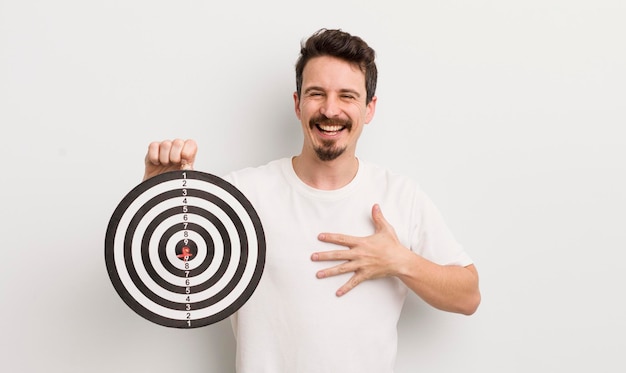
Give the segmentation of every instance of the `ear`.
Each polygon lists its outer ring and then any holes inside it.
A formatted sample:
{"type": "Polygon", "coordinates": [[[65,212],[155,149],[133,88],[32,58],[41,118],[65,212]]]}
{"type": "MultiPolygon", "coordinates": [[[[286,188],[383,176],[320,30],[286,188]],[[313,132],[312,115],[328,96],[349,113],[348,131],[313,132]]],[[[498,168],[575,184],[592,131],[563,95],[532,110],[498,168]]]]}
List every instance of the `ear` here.
{"type": "Polygon", "coordinates": [[[298,97],[298,96],[297,92],[294,92],[293,95],[294,103],[294,107],[295,113],[298,119],[301,120],[300,100],[298,97]]]}
{"type": "Polygon", "coordinates": [[[365,122],[366,124],[370,122],[373,118],[374,117],[377,100],[377,96],[373,96],[371,101],[367,104],[366,111],[365,122]]]}

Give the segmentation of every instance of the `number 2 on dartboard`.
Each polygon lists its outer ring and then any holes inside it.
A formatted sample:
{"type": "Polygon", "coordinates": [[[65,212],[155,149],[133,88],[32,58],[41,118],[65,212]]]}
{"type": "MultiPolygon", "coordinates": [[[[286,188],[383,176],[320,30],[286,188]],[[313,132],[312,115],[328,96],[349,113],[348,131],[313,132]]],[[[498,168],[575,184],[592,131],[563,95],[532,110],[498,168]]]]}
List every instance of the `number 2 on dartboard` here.
{"type": "MultiPolygon", "coordinates": [[[[187,189],[183,189],[187,186],[187,175],[185,171],[182,174],[183,179],[182,180],[182,193],[183,201],[182,199],[183,225],[183,233],[184,239],[183,241],[185,246],[189,244],[189,233],[187,229],[189,223],[186,221],[188,220],[187,189]]],[[[185,271],[185,280],[184,285],[186,294],[187,294],[185,306],[186,323],[188,327],[191,327],[191,320],[190,287],[190,281],[188,277],[189,273],[189,262],[190,256],[184,254],[183,258],[185,271]]]]}

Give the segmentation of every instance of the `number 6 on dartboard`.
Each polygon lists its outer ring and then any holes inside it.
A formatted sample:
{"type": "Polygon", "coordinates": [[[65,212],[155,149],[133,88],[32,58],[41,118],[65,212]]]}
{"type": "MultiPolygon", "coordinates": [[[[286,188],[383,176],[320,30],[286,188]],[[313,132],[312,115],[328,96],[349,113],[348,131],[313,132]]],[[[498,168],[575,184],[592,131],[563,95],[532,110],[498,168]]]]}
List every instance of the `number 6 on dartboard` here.
{"type": "Polygon", "coordinates": [[[265,237],[259,216],[249,201],[235,186],[216,176],[198,171],[169,171],[142,182],[125,196],[114,211],[107,228],[105,240],[105,261],[110,280],[122,300],[140,316],[160,325],[179,328],[194,328],[209,325],[224,319],[236,312],[251,296],[261,279],[265,262],[265,237]]]}

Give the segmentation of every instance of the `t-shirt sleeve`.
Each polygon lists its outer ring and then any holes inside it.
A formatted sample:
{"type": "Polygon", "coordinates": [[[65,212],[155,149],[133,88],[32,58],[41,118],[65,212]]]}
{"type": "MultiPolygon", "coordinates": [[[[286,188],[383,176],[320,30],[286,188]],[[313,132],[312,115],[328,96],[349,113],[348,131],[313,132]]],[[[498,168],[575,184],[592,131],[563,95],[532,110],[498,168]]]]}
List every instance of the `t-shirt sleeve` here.
{"type": "Polygon", "coordinates": [[[429,260],[441,265],[453,265],[466,266],[472,264],[473,262],[460,243],[455,238],[445,222],[441,213],[428,196],[418,188],[415,198],[414,205],[415,223],[412,230],[411,250],[429,260]]]}

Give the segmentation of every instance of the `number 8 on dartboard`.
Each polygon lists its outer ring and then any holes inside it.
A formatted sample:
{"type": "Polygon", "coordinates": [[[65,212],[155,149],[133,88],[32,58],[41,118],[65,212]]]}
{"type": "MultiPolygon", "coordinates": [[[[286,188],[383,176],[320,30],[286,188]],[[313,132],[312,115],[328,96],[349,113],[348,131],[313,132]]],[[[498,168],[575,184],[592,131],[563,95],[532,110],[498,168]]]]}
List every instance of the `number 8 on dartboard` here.
{"type": "Polygon", "coordinates": [[[108,224],[105,241],[105,262],[110,279],[115,289],[124,302],[139,315],[157,324],[178,328],[195,328],[215,323],[233,314],[249,299],[259,283],[265,265],[265,238],[261,222],[251,203],[235,186],[216,176],[198,171],[187,170],[167,172],[144,181],[128,193],[116,208],[108,224]]]}

